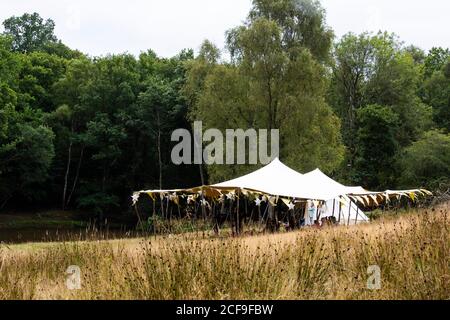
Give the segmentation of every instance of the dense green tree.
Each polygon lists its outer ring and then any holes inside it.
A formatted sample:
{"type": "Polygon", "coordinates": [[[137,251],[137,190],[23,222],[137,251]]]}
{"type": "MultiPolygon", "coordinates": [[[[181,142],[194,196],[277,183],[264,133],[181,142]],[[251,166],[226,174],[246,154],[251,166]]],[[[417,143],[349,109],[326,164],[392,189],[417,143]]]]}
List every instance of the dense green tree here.
{"type": "Polygon", "coordinates": [[[420,48],[413,45],[411,45],[407,47],[404,50],[410,54],[416,64],[421,65],[423,65],[425,61],[426,57],[426,53],[420,48]]]}
{"type": "MultiPolygon", "coordinates": [[[[284,161],[295,168],[304,171],[320,166],[327,171],[333,170],[341,162],[343,150],[339,134],[339,121],[325,102],[324,97],[326,85],[326,71],[299,39],[295,37],[286,45],[286,32],[276,19],[266,19],[264,15],[256,17],[252,14],[246,24],[228,32],[228,49],[232,56],[232,64],[218,63],[217,51],[207,43],[203,45],[201,53],[196,62],[191,65],[188,80],[191,90],[191,97],[198,97],[191,114],[191,120],[202,120],[205,128],[217,128],[223,131],[227,128],[279,129],[281,154],[284,161]]],[[[207,167],[211,180],[215,181],[233,176],[250,170],[252,166],[234,166],[212,165],[207,167]]],[[[314,35],[303,33],[304,37],[314,35]]],[[[259,10],[256,6],[253,10],[259,10]]]]}
{"type": "Polygon", "coordinates": [[[442,66],[441,70],[436,71],[428,78],[424,81],[423,88],[423,101],[433,107],[433,117],[436,124],[441,128],[450,133],[450,57],[446,64],[442,66]]]}
{"type": "Polygon", "coordinates": [[[10,198],[15,196],[19,198],[23,196],[29,199],[35,199],[39,200],[43,195],[43,190],[37,186],[45,181],[47,177],[49,168],[54,155],[53,140],[54,136],[52,131],[41,122],[41,118],[35,111],[28,109],[21,112],[17,112],[12,104],[0,107],[0,118],[1,122],[0,143],[0,207],[3,207],[10,198]]]}
{"type": "Polygon", "coordinates": [[[399,147],[396,137],[396,132],[398,128],[399,117],[388,107],[377,105],[369,105],[357,110],[357,116],[358,128],[356,138],[358,146],[354,168],[354,180],[359,181],[368,188],[384,190],[392,186],[393,180],[395,178],[393,168],[394,160],[399,147]]]}
{"type": "Polygon", "coordinates": [[[412,145],[405,149],[398,161],[397,166],[402,172],[399,178],[399,186],[406,188],[426,187],[432,190],[442,188],[445,190],[450,186],[450,135],[436,130],[425,132],[421,139],[413,143],[412,145]]]}
{"type": "Polygon", "coordinates": [[[43,124],[41,113],[29,108],[17,110],[17,104],[19,99],[18,84],[19,73],[21,68],[21,59],[10,51],[10,39],[0,36],[0,160],[0,207],[4,206],[10,198],[15,197],[19,198],[24,196],[30,199],[40,199],[42,189],[35,190],[36,185],[45,181],[54,154],[53,145],[53,132],[43,124]]]}
{"type": "MultiPolygon", "coordinates": [[[[171,188],[188,184],[200,184],[199,177],[195,166],[185,165],[174,165],[171,160],[171,150],[175,143],[170,140],[172,131],[179,128],[191,129],[187,118],[188,104],[181,91],[186,82],[186,66],[193,58],[193,50],[183,50],[177,55],[169,59],[154,58],[154,72],[147,74],[143,81],[143,87],[136,104],[136,117],[145,126],[139,131],[139,136],[145,139],[149,146],[146,151],[151,155],[144,165],[146,169],[140,168],[139,176],[144,171],[151,173],[153,178],[146,179],[151,183],[140,182],[139,184],[154,188],[155,187],[171,188]]],[[[143,63],[142,56],[139,65],[143,63]]],[[[143,181],[141,176],[138,181],[143,181]]]]}
{"type": "Polygon", "coordinates": [[[357,176],[353,171],[355,167],[354,163],[360,148],[366,147],[359,144],[356,138],[358,129],[357,111],[367,105],[376,104],[389,107],[396,115],[398,119],[395,138],[400,147],[405,147],[418,138],[424,130],[429,129],[432,125],[432,109],[421,101],[418,94],[422,71],[422,67],[411,54],[411,48],[403,49],[401,44],[394,35],[386,33],[379,33],[375,35],[367,33],[356,35],[350,33],[344,36],[336,45],[334,52],[335,59],[332,78],[328,98],[329,102],[340,116],[343,122],[342,129],[342,135],[347,148],[346,163],[352,169],[344,168],[342,175],[350,183],[362,183],[362,181],[354,180],[357,176]]]}
{"type": "Polygon", "coordinates": [[[41,52],[45,52],[49,54],[58,56],[58,57],[66,59],[66,60],[77,59],[83,58],[85,55],[81,52],[77,50],[74,50],[70,48],[64,44],[59,40],[56,42],[49,42],[44,45],[41,52]]]}
{"type": "Polygon", "coordinates": [[[12,50],[25,53],[43,49],[47,45],[52,42],[56,42],[57,38],[54,34],[55,23],[52,19],[43,20],[37,12],[30,14],[26,13],[19,17],[14,16],[6,19],[3,23],[5,29],[4,34],[11,36],[13,40],[12,43],[12,50]]]}
{"type": "MultiPolygon", "coordinates": [[[[253,5],[249,14],[249,23],[254,22],[260,18],[264,18],[274,21],[280,29],[280,44],[289,55],[294,56],[300,53],[304,48],[308,48],[315,59],[321,62],[328,60],[333,38],[333,31],[325,24],[325,12],[319,1],[311,0],[253,0],[253,5]]],[[[234,32],[240,28],[233,30],[228,34],[232,37],[234,32]]],[[[231,45],[232,50],[238,49],[231,45]]]]}
{"type": "Polygon", "coordinates": [[[167,137],[170,133],[166,131],[171,128],[172,111],[171,107],[175,107],[169,101],[174,94],[173,89],[163,80],[156,78],[148,81],[147,88],[145,91],[140,93],[138,101],[139,110],[141,111],[141,119],[146,119],[149,126],[145,129],[149,132],[149,136],[152,137],[157,150],[158,176],[158,185],[160,189],[162,189],[163,179],[163,167],[162,150],[163,144],[167,144],[167,137]]]}
{"type": "MultiPolygon", "coordinates": [[[[124,173],[121,161],[123,155],[123,148],[126,143],[127,134],[119,114],[134,104],[139,88],[139,76],[137,72],[137,63],[134,57],[127,55],[117,55],[99,59],[93,64],[82,62],[72,71],[84,73],[87,78],[87,82],[75,87],[75,100],[73,105],[77,122],[77,149],[83,150],[83,155],[85,159],[82,164],[79,175],[79,186],[77,194],[77,202],[80,206],[89,208],[93,207],[100,213],[113,209],[120,204],[119,197],[115,192],[122,190],[121,186],[124,173]],[[102,202],[95,202],[99,199],[103,199],[102,202]]],[[[61,84],[62,88],[70,86],[70,82],[61,84]]]]}
{"type": "Polygon", "coordinates": [[[93,118],[95,111],[91,109],[87,103],[88,95],[88,90],[94,78],[95,70],[93,62],[85,58],[71,60],[68,64],[66,72],[53,86],[55,103],[58,107],[46,116],[46,121],[52,128],[55,133],[55,145],[56,155],[52,167],[53,176],[50,186],[53,194],[57,195],[61,195],[62,208],[72,204],[74,196],[78,192],[80,173],[82,170],[82,165],[86,160],[85,150],[86,148],[86,130],[88,121],[93,118]]]}
{"type": "Polygon", "coordinates": [[[19,94],[19,105],[21,108],[28,107],[35,109],[40,109],[47,112],[53,111],[56,107],[55,103],[56,99],[54,96],[54,84],[64,75],[67,62],[65,59],[43,52],[32,52],[32,53],[19,55],[21,62],[21,68],[18,78],[19,94]]]}
{"type": "Polygon", "coordinates": [[[392,107],[399,117],[404,118],[401,122],[405,125],[403,132],[399,132],[402,136],[402,145],[406,145],[415,139],[430,123],[431,110],[422,104],[417,96],[418,87],[420,79],[420,67],[414,63],[414,59],[408,51],[402,49],[400,44],[394,35],[385,33],[374,35],[364,33],[360,35],[348,34],[337,44],[334,54],[335,58],[332,83],[330,87],[330,102],[340,115],[344,122],[343,129],[344,140],[351,153],[355,151],[354,141],[356,112],[357,109],[369,104],[378,104],[392,107]]]}
{"type": "Polygon", "coordinates": [[[0,66],[0,82],[7,84],[12,85],[17,82],[19,67],[20,69],[20,62],[18,56],[10,51],[11,42],[12,42],[11,38],[0,34],[0,57],[1,61],[0,66]]]}
{"type": "Polygon", "coordinates": [[[191,51],[184,51],[174,58],[166,59],[158,58],[152,51],[141,54],[138,60],[129,55],[118,55],[92,60],[85,58],[72,60],[68,63],[66,73],[54,86],[56,103],[60,106],[45,118],[57,134],[55,145],[58,151],[54,164],[55,176],[53,182],[55,192],[61,195],[63,207],[78,205],[82,207],[95,209],[99,214],[127,206],[130,192],[138,188],[173,187],[188,179],[195,181],[189,173],[189,167],[177,168],[170,162],[170,132],[176,128],[187,126],[186,116],[187,108],[180,91],[184,81],[184,62],[193,56],[191,51]],[[179,170],[185,170],[185,176],[174,174],[179,170]]]}
{"type": "Polygon", "coordinates": [[[439,71],[442,69],[442,68],[447,62],[450,57],[450,49],[445,49],[441,47],[433,47],[429,52],[425,59],[424,64],[424,76],[427,78],[433,75],[434,72],[439,71]]]}
{"type": "Polygon", "coordinates": [[[185,84],[182,88],[182,92],[188,103],[190,109],[193,109],[198,101],[205,83],[205,80],[208,75],[217,64],[220,57],[220,51],[215,45],[208,40],[205,40],[201,46],[198,55],[195,59],[191,59],[186,62],[185,66],[189,71],[186,76],[185,84]]]}

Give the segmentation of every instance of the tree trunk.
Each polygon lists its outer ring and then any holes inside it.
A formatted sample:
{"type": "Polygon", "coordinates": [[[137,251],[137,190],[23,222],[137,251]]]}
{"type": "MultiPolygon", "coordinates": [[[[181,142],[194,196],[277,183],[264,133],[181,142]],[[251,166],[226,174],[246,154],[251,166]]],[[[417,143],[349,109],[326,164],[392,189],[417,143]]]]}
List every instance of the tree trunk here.
{"type": "Polygon", "coordinates": [[[157,112],[157,119],[158,131],[157,144],[158,154],[159,172],[159,189],[162,190],[162,166],[161,147],[161,136],[160,119],[160,115],[158,110],[157,112]]]}
{"type": "MultiPolygon", "coordinates": [[[[159,175],[159,189],[162,190],[162,166],[161,147],[161,136],[160,119],[160,115],[159,110],[156,111],[157,121],[158,132],[157,137],[157,147],[158,155],[159,175]]],[[[161,214],[164,218],[164,216],[163,199],[162,198],[160,203],[161,209],[161,214]]]]}
{"type": "Polygon", "coordinates": [[[0,206],[0,210],[4,208],[6,205],[8,201],[11,197],[12,196],[7,196],[0,206]]]}
{"type": "Polygon", "coordinates": [[[79,175],[82,161],[84,153],[84,146],[82,146],[80,153],[80,157],[78,163],[76,173],[71,190],[69,196],[65,205],[68,206],[72,198],[73,193],[74,193],[77,182],[79,178],[79,175]]]}
{"type": "Polygon", "coordinates": [[[72,140],[69,144],[68,153],[68,157],[67,161],[66,170],[65,174],[63,191],[62,200],[62,209],[64,212],[66,205],[66,196],[68,183],[68,179],[70,171],[71,161],[72,155],[71,157],[72,151],[72,147],[73,143],[72,140]]]}
{"type": "Polygon", "coordinates": [[[240,233],[240,216],[239,212],[240,208],[239,198],[240,194],[238,192],[237,196],[237,200],[236,217],[236,232],[238,236],[240,233]]]}

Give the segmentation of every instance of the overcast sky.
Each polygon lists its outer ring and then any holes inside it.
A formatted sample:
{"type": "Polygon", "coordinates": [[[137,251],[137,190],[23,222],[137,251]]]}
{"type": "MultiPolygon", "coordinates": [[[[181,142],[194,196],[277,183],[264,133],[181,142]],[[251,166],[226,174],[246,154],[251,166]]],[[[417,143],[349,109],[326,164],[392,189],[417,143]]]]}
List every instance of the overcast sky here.
{"type": "MultiPolygon", "coordinates": [[[[224,43],[224,31],[240,24],[245,19],[251,5],[251,0],[131,0],[124,1],[105,0],[1,0],[0,5],[0,21],[14,15],[20,15],[26,12],[38,12],[43,18],[52,18],[56,24],[55,34],[67,45],[93,55],[128,52],[136,54],[149,48],[153,49],[158,55],[167,57],[175,55],[183,48],[192,48],[196,50],[204,39],[209,39],[222,48],[224,43]]],[[[335,32],[338,37],[350,31],[355,32],[386,30],[398,34],[406,44],[414,44],[426,50],[434,46],[450,47],[450,0],[320,0],[327,13],[327,23],[335,32]]]]}

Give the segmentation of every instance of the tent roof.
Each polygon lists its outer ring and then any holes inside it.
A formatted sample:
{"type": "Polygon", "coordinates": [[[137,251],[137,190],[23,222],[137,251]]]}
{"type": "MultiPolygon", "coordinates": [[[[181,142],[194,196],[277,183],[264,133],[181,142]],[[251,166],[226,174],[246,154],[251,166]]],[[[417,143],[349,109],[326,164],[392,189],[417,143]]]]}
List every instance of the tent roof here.
{"type": "Polygon", "coordinates": [[[327,200],[334,198],[341,195],[352,194],[364,194],[371,193],[360,186],[346,186],[334,180],[325,174],[319,169],[316,169],[312,171],[303,175],[304,183],[315,186],[317,188],[322,192],[327,200]]]}
{"type": "MultiPolygon", "coordinates": [[[[368,191],[359,186],[346,186],[334,180],[326,175],[318,169],[312,171],[304,175],[290,168],[284,164],[276,157],[271,163],[257,170],[243,176],[223,182],[211,185],[186,189],[158,190],[149,190],[137,192],[151,194],[173,192],[186,192],[195,193],[203,191],[212,195],[220,194],[219,190],[223,190],[244,189],[256,191],[276,196],[289,197],[303,199],[321,200],[326,201],[341,196],[348,195],[395,194],[409,192],[422,192],[423,189],[418,190],[398,191],[385,191],[380,193],[368,191]]],[[[430,193],[425,190],[427,194],[430,193]]]]}
{"type": "Polygon", "coordinates": [[[352,193],[367,192],[361,187],[347,187],[337,182],[326,175],[318,169],[305,174],[304,175],[290,168],[284,164],[276,157],[271,163],[262,168],[241,177],[213,185],[210,187],[225,188],[239,188],[250,189],[264,192],[270,194],[306,199],[327,200],[332,199],[340,195],[352,193]]]}
{"type": "Polygon", "coordinates": [[[299,183],[301,180],[303,175],[285,165],[276,157],[271,163],[257,170],[243,176],[223,182],[211,185],[211,187],[224,188],[242,188],[255,190],[265,192],[271,194],[278,194],[279,191],[282,184],[287,184],[293,188],[295,188],[295,183],[299,183]]]}

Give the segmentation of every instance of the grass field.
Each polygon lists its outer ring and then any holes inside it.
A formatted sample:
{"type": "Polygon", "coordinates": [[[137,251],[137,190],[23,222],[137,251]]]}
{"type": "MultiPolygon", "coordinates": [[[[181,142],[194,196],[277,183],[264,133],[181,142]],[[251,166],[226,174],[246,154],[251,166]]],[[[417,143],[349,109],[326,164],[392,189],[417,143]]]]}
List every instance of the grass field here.
{"type": "Polygon", "coordinates": [[[53,243],[34,243],[6,246],[0,245],[0,299],[450,299],[450,246],[448,205],[431,210],[413,210],[405,214],[382,218],[372,223],[358,226],[303,230],[294,232],[233,238],[229,237],[216,237],[202,233],[192,233],[168,237],[157,236],[146,239],[53,243]],[[69,290],[66,285],[67,276],[66,270],[69,265],[77,265],[80,269],[81,290],[69,290]],[[381,290],[371,290],[367,288],[368,268],[372,265],[378,265],[381,271],[381,290]]]}

